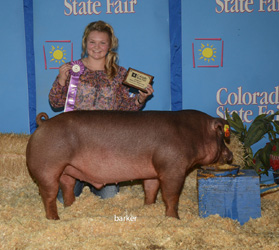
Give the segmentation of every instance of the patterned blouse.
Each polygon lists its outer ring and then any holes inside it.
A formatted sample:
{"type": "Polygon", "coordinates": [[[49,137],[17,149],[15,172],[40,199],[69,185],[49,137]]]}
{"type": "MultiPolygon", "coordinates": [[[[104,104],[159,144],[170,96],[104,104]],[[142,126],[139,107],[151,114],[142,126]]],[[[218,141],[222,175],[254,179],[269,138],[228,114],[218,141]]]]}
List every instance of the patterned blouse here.
{"type": "MultiPolygon", "coordinates": [[[[80,77],[76,95],[76,99],[74,107],[74,110],[112,110],[133,111],[137,111],[144,105],[137,106],[135,102],[137,98],[137,95],[131,97],[129,92],[129,88],[122,84],[127,71],[124,67],[119,66],[117,75],[115,76],[113,80],[109,80],[107,74],[102,70],[92,71],[85,67],[84,72],[80,77]]],[[[67,80],[65,86],[61,86],[58,81],[58,76],[55,80],[49,94],[49,99],[50,103],[53,108],[59,108],[64,107],[66,100],[67,93],[70,80],[70,74],[67,80]]]]}

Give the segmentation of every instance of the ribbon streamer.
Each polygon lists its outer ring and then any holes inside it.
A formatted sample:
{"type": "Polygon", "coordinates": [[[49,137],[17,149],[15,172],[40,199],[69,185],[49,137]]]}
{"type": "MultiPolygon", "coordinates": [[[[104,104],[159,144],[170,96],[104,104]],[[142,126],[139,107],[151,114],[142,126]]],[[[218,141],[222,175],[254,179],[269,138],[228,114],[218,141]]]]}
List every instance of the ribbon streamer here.
{"type": "Polygon", "coordinates": [[[65,104],[64,112],[66,112],[73,111],[75,103],[77,90],[79,82],[79,78],[80,76],[84,71],[84,66],[80,59],[79,61],[75,61],[71,62],[72,68],[69,72],[71,76],[70,82],[69,84],[67,96],[65,104]]]}

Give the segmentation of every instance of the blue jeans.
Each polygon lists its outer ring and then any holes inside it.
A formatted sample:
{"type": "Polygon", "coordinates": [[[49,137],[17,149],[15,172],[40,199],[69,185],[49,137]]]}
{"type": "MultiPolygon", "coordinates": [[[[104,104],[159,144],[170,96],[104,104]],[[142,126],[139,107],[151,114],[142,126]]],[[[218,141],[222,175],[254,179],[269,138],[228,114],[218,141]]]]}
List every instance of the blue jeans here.
{"type": "MultiPolygon", "coordinates": [[[[90,184],[85,183],[87,182],[81,182],[83,181],[76,180],[75,186],[74,189],[74,193],[76,197],[80,196],[80,195],[82,192],[84,186],[87,185],[89,186],[91,192],[98,196],[99,196],[103,199],[114,197],[119,191],[119,185],[111,184],[105,186],[99,190],[95,188],[90,184]]],[[[61,203],[64,203],[63,198],[62,191],[59,187],[57,198],[61,203]]]]}

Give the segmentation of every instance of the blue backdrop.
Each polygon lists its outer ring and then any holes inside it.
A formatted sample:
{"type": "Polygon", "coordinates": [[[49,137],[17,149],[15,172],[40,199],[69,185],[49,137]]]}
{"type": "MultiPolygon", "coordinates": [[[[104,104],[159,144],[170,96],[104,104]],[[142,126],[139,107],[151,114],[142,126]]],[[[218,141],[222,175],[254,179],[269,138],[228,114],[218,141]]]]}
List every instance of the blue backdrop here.
{"type": "Polygon", "coordinates": [[[227,107],[230,112],[237,111],[248,125],[258,114],[277,111],[279,107],[279,91],[277,70],[279,63],[279,34],[277,30],[279,22],[277,1],[228,1],[220,0],[212,1],[194,0],[171,1],[165,0],[125,0],[120,1],[106,0],[95,1],[65,0],[34,1],[30,0],[14,0],[13,3],[8,2],[4,4],[8,11],[2,12],[0,19],[2,23],[0,28],[4,38],[0,40],[1,45],[0,112],[0,132],[32,133],[36,127],[35,118],[37,113],[46,112],[51,116],[57,115],[51,109],[48,102],[48,93],[62,63],[80,58],[82,33],[87,23],[98,20],[107,21],[113,26],[120,45],[118,51],[120,58],[119,64],[127,68],[132,67],[154,76],[154,96],[146,105],[145,110],[176,110],[192,108],[204,111],[214,116],[224,117],[224,111],[227,107]]]}
{"type": "Polygon", "coordinates": [[[272,1],[266,5],[260,3],[268,1],[248,1],[255,4],[242,4],[238,1],[225,1],[221,0],[211,1],[197,0],[193,1],[182,1],[182,10],[183,72],[183,108],[191,108],[200,109],[212,115],[223,117],[226,107],[230,112],[236,111],[247,124],[251,123],[256,115],[263,113],[274,113],[279,107],[278,91],[279,39],[279,32],[275,31],[279,23],[278,8],[272,9],[272,1]]]}
{"type": "Polygon", "coordinates": [[[1,73],[0,82],[0,132],[29,132],[29,116],[28,93],[27,75],[26,52],[24,14],[24,6],[22,0],[16,0],[5,3],[5,9],[10,11],[2,11],[0,18],[1,25],[0,26],[1,38],[0,45],[0,75],[1,73]]]}

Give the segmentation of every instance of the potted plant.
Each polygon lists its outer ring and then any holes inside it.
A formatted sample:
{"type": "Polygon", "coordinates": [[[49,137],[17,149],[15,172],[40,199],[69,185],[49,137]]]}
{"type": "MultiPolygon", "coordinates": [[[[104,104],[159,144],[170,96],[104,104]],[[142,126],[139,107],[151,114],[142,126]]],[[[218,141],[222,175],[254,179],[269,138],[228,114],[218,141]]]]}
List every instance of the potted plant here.
{"type": "Polygon", "coordinates": [[[248,129],[239,116],[236,112],[232,113],[231,117],[226,109],[226,117],[229,124],[231,128],[232,133],[236,134],[243,145],[245,149],[245,153],[244,157],[245,161],[245,168],[254,168],[258,174],[268,174],[268,170],[270,169],[271,165],[270,155],[273,153],[274,155],[274,149],[279,156],[279,137],[277,138],[278,133],[279,135],[279,123],[276,121],[274,121],[274,117],[279,114],[279,110],[272,115],[262,114],[256,117],[248,129]],[[270,143],[266,143],[264,147],[259,149],[255,154],[253,153],[252,146],[266,137],[267,135],[270,143]],[[277,148],[275,150],[274,144],[277,148]]]}

